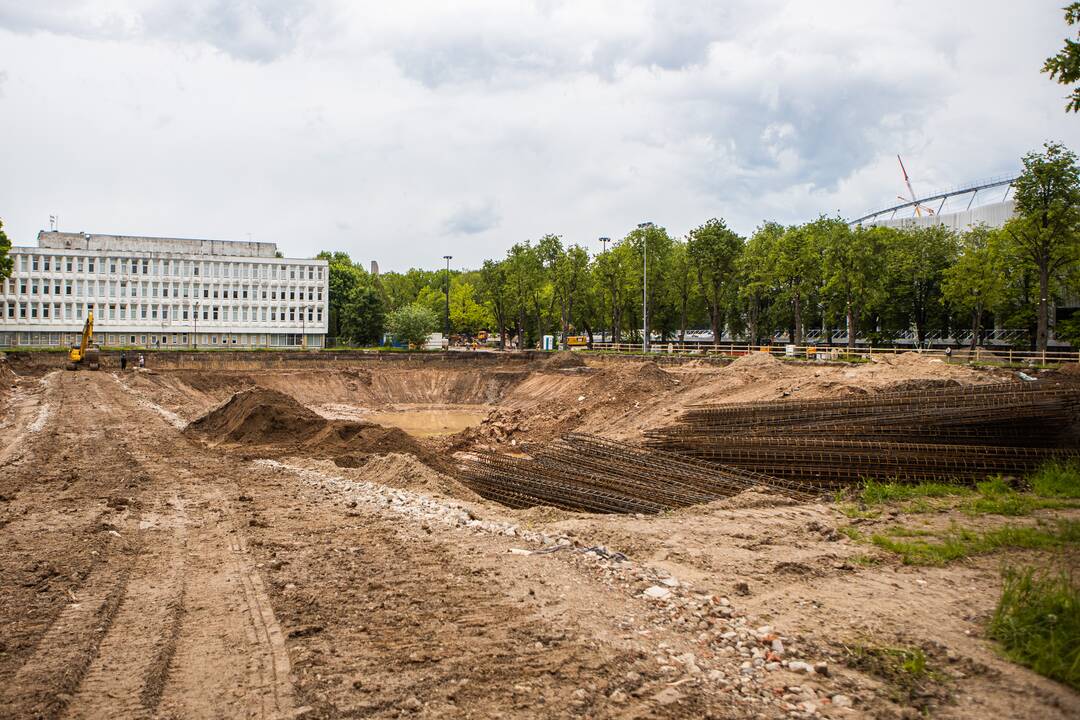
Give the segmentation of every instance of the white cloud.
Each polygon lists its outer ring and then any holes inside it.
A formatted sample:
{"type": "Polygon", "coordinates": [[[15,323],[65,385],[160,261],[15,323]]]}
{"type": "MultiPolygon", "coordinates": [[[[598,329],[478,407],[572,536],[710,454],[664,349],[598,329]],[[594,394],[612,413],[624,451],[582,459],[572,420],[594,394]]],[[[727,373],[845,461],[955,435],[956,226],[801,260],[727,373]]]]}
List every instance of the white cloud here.
{"type": "Polygon", "coordinates": [[[1053,138],[1080,149],[1077,118],[1063,113],[1065,91],[1038,71],[1066,33],[1058,2],[740,2],[637,0],[490,0],[385,4],[272,0],[59,0],[47,4],[0,0],[0,134],[5,138],[0,213],[16,242],[28,243],[54,212],[69,230],[266,239],[297,255],[338,248],[391,269],[434,264],[447,252],[467,266],[504,253],[510,243],[554,231],[577,243],[620,234],[647,218],[679,234],[716,215],[746,233],[766,218],[794,222],[836,211],[851,216],[889,204],[903,188],[894,155],[902,153],[917,190],[926,191],[1017,169],[1020,155],[1053,138]]]}

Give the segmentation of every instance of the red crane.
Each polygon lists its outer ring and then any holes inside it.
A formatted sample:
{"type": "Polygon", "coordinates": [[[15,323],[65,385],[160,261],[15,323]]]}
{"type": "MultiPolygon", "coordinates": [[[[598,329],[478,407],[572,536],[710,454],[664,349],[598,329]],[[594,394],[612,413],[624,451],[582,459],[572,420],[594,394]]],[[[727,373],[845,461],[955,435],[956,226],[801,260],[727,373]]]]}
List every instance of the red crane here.
{"type": "Polygon", "coordinates": [[[899,154],[897,156],[903,175],[904,181],[911,197],[897,196],[898,199],[907,200],[914,203],[914,209],[916,216],[921,217],[921,211],[925,210],[928,215],[934,215],[934,210],[919,203],[913,190],[909,177],[899,154]]]}

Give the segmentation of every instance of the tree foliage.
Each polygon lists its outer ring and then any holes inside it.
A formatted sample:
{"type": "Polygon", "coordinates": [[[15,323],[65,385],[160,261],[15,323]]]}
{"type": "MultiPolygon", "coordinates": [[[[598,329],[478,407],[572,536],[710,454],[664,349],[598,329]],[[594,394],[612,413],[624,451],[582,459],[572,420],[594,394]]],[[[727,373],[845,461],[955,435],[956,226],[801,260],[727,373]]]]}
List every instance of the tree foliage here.
{"type": "Polygon", "coordinates": [[[397,340],[417,348],[422,348],[431,334],[435,332],[438,322],[437,316],[425,305],[418,303],[412,303],[393,310],[386,316],[386,330],[397,340]]]}
{"type": "MultiPolygon", "coordinates": [[[[1059,53],[1047,59],[1041,71],[1048,73],[1051,78],[1064,85],[1069,85],[1080,81],[1080,42],[1071,38],[1065,38],[1065,46],[1059,53]]],[[[1064,8],[1065,18],[1068,27],[1080,23],[1080,2],[1073,2],[1064,8]]],[[[1080,86],[1075,86],[1067,99],[1066,112],[1080,112],[1080,86]]]]}
{"type": "Polygon", "coordinates": [[[0,279],[10,277],[13,267],[13,262],[9,254],[11,243],[3,229],[3,221],[0,219],[0,279]]]}

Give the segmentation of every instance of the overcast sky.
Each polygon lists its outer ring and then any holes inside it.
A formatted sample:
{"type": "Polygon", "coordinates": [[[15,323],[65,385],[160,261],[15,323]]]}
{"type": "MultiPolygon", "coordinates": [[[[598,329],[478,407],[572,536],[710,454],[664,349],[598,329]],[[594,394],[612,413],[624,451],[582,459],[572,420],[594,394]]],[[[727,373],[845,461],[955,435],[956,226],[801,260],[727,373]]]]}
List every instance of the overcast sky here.
{"type": "Polygon", "coordinates": [[[501,257],[511,243],[551,233],[598,250],[598,236],[620,237],[642,220],[652,220],[679,236],[711,217],[722,217],[744,234],[766,219],[792,223],[838,212],[849,218],[891,204],[904,189],[895,155],[902,154],[918,194],[1018,170],[1020,155],[1054,138],[1080,151],[1080,117],[1063,113],[1066,90],[1039,72],[1042,62],[1064,44],[1063,0],[974,0],[970,2],[634,1],[363,2],[306,0],[0,0],[0,217],[14,243],[29,245],[55,212],[61,230],[272,241],[289,256],[309,256],[323,249],[345,250],[359,261],[377,259],[384,270],[439,266],[445,253],[459,266],[475,267],[486,257],[501,257]]]}

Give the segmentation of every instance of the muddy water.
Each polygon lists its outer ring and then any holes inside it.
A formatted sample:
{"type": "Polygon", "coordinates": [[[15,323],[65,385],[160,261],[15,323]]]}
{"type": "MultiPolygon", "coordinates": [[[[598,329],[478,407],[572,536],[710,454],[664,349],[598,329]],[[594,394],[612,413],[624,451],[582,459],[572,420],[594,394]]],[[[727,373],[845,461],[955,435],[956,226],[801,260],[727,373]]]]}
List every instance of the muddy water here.
{"type": "Polygon", "coordinates": [[[452,434],[478,424],[484,419],[492,408],[485,405],[446,405],[398,404],[387,410],[372,410],[361,407],[339,404],[329,404],[313,408],[325,417],[332,419],[363,420],[386,426],[397,427],[416,437],[426,437],[452,434]]]}

